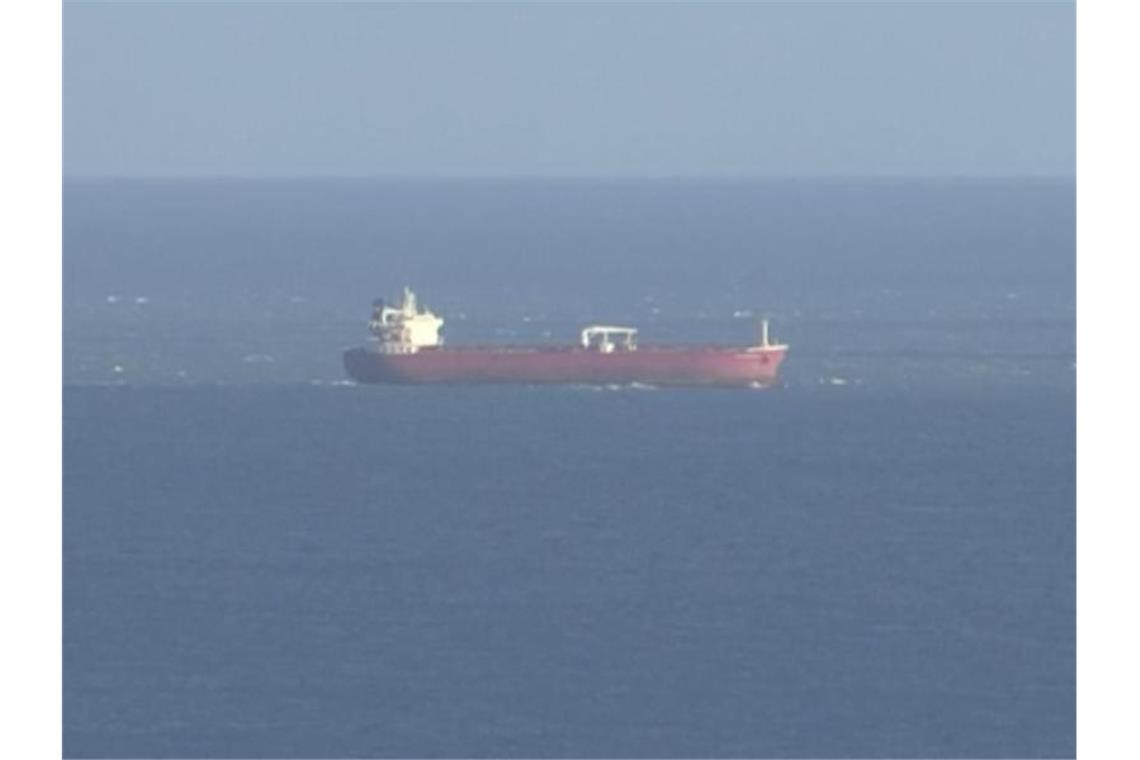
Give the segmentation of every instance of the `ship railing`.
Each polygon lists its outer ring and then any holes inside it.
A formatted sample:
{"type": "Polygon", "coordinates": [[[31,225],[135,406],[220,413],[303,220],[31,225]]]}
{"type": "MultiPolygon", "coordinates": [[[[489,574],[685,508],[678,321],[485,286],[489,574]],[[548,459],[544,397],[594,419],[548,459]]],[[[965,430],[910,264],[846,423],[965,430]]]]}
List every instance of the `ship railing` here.
{"type": "Polygon", "coordinates": [[[581,333],[581,344],[583,348],[596,350],[605,353],[611,353],[617,350],[631,351],[636,350],[636,337],[638,332],[636,328],[604,325],[592,325],[583,329],[581,333]]]}

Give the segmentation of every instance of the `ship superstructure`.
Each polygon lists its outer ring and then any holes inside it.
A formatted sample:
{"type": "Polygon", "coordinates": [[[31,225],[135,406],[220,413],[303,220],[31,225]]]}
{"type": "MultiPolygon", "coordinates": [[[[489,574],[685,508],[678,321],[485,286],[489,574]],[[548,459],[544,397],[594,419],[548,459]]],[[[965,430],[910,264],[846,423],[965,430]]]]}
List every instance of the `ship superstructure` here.
{"type": "Polygon", "coordinates": [[[419,307],[415,294],[410,288],[405,287],[402,300],[398,306],[389,306],[381,299],[374,300],[372,318],[369,323],[369,329],[376,338],[375,345],[377,352],[384,354],[413,354],[424,348],[433,348],[442,345],[441,331],[444,320],[430,311],[419,307]]]}

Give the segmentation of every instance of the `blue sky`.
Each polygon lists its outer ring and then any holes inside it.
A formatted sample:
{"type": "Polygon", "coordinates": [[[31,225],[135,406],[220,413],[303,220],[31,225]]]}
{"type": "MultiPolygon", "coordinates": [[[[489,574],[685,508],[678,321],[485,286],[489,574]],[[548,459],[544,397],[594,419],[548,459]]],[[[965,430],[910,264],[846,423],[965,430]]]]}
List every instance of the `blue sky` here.
{"type": "Polygon", "coordinates": [[[201,176],[390,175],[413,176],[568,176],[1073,175],[1075,167],[1075,13],[1072,3],[844,3],[608,4],[481,4],[67,3],[64,24],[64,173],[74,176],[201,176]]]}

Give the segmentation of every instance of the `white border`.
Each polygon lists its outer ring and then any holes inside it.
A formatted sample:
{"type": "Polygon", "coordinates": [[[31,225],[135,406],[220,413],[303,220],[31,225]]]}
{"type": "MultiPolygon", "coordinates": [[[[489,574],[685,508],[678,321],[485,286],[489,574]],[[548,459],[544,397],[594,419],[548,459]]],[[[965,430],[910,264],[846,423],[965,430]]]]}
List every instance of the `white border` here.
{"type": "Polygon", "coordinates": [[[1078,563],[1078,756],[1085,758],[1140,757],[1136,726],[1137,653],[1140,649],[1136,621],[1137,511],[1140,500],[1134,474],[1138,467],[1136,382],[1140,375],[1135,307],[1140,236],[1140,196],[1134,188],[1140,174],[1136,71],[1140,71],[1136,37],[1140,14],[1132,1],[1082,0],[1077,4],[1078,24],[1078,515],[1077,541],[1078,563]]]}
{"type": "Polygon", "coordinates": [[[61,5],[55,1],[0,3],[0,97],[4,106],[0,121],[0,254],[3,265],[0,323],[3,391],[3,502],[0,506],[4,544],[0,577],[4,616],[4,698],[0,739],[5,757],[60,757],[62,749],[61,588],[61,232],[62,112],[61,5]]]}

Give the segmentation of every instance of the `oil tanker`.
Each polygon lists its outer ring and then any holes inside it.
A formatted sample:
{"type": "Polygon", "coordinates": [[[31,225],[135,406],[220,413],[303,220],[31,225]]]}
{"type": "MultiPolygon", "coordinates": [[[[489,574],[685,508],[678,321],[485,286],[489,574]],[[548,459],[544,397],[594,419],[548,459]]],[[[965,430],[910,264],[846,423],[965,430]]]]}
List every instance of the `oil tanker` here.
{"type": "Polygon", "coordinates": [[[645,384],[649,385],[767,387],[774,384],[789,346],[769,341],[767,319],[761,322],[759,343],[749,346],[705,345],[638,345],[636,328],[608,325],[591,325],[582,329],[577,345],[445,346],[439,333],[445,320],[418,304],[414,292],[405,287],[401,303],[390,305],[381,300],[374,301],[369,329],[373,336],[367,345],[346,350],[342,358],[347,374],[356,382],[398,384],[556,383],[569,384],[645,384]]]}

